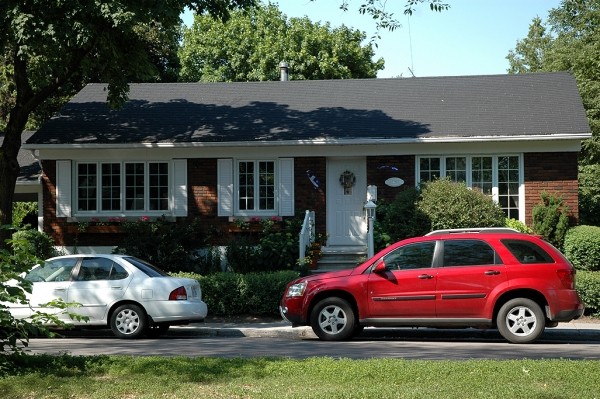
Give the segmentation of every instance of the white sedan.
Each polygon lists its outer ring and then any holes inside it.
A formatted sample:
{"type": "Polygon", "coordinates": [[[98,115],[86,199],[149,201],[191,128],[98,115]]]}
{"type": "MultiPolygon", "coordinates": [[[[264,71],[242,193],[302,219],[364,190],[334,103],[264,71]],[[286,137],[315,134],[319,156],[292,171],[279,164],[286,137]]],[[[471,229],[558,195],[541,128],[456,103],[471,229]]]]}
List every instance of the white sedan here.
{"type": "Polygon", "coordinates": [[[28,295],[29,305],[10,304],[10,310],[15,318],[27,318],[35,311],[50,313],[54,310],[40,306],[53,300],[61,299],[65,302],[77,303],[82,306],[68,310],[87,317],[87,321],[72,320],[62,310],[56,309],[59,318],[68,323],[78,326],[109,326],[118,338],[137,338],[147,333],[164,333],[172,325],[180,325],[203,321],[207,314],[207,305],[202,300],[201,288],[197,280],[192,279],[171,277],[161,270],[142,260],[127,255],[95,254],[93,255],[68,255],[49,259],[26,274],[25,279],[32,282],[32,293],[28,295]]]}

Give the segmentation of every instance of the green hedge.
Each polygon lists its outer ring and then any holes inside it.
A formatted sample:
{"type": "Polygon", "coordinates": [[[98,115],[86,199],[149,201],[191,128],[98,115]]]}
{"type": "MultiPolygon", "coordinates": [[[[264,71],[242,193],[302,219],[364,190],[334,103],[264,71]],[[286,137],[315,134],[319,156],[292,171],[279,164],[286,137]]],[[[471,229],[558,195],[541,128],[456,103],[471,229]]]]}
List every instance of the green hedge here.
{"type": "Polygon", "coordinates": [[[226,272],[211,274],[206,276],[190,273],[182,273],[172,274],[175,276],[193,278],[198,280],[201,284],[203,299],[207,304],[210,316],[226,316],[243,315],[274,316],[279,315],[278,307],[287,283],[299,276],[298,272],[292,271],[278,271],[269,273],[251,273],[243,274],[226,272]]]}
{"type": "Polygon", "coordinates": [[[587,226],[583,225],[569,229],[565,237],[564,246],[564,254],[578,270],[600,271],[600,227],[594,226],[587,226]]]}
{"type": "Polygon", "coordinates": [[[586,314],[600,316],[600,272],[584,271],[578,271],[576,275],[576,288],[586,307],[586,314]]]}

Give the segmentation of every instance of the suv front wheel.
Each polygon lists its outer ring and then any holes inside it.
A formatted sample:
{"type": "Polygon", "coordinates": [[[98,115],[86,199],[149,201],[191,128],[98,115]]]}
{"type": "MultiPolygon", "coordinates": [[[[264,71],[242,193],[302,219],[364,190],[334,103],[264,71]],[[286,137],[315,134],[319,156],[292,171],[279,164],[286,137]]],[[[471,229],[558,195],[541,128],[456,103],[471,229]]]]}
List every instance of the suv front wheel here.
{"type": "Polygon", "coordinates": [[[525,298],[515,298],[505,303],[500,309],[497,316],[497,326],[500,333],[507,341],[514,343],[529,343],[535,341],[543,333],[545,326],[545,318],[542,309],[535,301],[525,298]]]}
{"type": "Polygon", "coordinates": [[[347,301],[341,298],[335,297],[330,297],[322,300],[316,304],[311,313],[310,322],[312,328],[314,332],[321,340],[332,341],[336,341],[349,339],[354,335],[356,328],[356,319],[353,309],[347,301]]]}

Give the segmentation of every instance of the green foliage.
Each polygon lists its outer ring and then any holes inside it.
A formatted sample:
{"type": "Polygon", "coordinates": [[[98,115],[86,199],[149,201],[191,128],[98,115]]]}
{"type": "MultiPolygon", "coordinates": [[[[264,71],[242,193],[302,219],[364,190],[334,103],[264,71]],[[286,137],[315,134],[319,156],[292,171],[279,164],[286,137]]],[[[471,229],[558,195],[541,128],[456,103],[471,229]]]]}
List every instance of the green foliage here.
{"type": "Polygon", "coordinates": [[[198,256],[195,250],[203,245],[201,223],[198,218],[191,221],[181,219],[178,223],[169,222],[166,218],[162,217],[153,221],[143,219],[123,223],[123,229],[125,236],[122,246],[115,249],[115,253],[125,253],[148,261],[166,271],[197,271],[198,265],[198,256]]]}
{"type": "Polygon", "coordinates": [[[38,210],[38,206],[37,202],[14,202],[13,205],[12,216],[13,214],[12,221],[12,226],[17,227],[21,227],[24,219],[28,215],[32,214],[37,216],[38,210]]]}
{"type": "Polygon", "coordinates": [[[590,315],[600,316],[600,272],[596,271],[578,271],[576,275],[576,287],[579,294],[586,307],[586,314],[592,314],[590,315]]]}
{"type": "Polygon", "coordinates": [[[50,236],[43,232],[33,229],[24,229],[13,233],[13,250],[19,252],[24,252],[32,255],[40,259],[47,259],[61,254],[55,249],[54,242],[50,236]]]}
{"type": "Polygon", "coordinates": [[[533,220],[533,224],[532,228],[535,233],[540,235],[559,249],[562,250],[565,236],[569,228],[569,207],[563,204],[563,199],[559,196],[543,192],[541,195],[541,201],[534,207],[532,212],[533,220]]]}
{"type": "Polygon", "coordinates": [[[510,64],[509,73],[568,71],[575,76],[583,103],[593,135],[592,139],[586,140],[583,144],[583,156],[580,163],[584,165],[600,163],[600,95],[600,69],[597,62],[600,57],[600,25],[600,5],[598,0],[580,0],[576,1],[564,1],[556,8],[550,10],[547,24],[541,24],[539,18],[535,18],[530,26],[527,38],[517,42],[516,50],[509,52],[508,59],[510,64]]]}
{"type": "Polygon", "coordinates": [[[569,229],[565,237],[564,244],[564,254],[575,267],[580,270],[600,271],[600,227],[581,225],[569,229]]]}
{"type": "Polygon", "coordinates": [[[578,183],[579,183],[579,224],[600,226],[600,164],[593,164],[591,165],[584,165],[579,167],[578,183]]]}
{"type": "Polygon", "coordinates": [[[257,239],[241,234],[230,242],[226,250],[226,257],[229,270],[239,273],[263,272],[294,269],[299,256],[299,242],[298,233],[301,227],[301,219],[295,218],[285,220],[280,222],[269,219],[261,221],[262,230],[257,239]]]}
{"type": "Polygon", "coordinates": [[[533,230],[530,228],[524,223],[518,220],[510,218],[506,218],[505,221],[505,227],[510,228],[511,228],[520,232],[528,234],[532,234],[533,230]]]}
{"type": "MultiPolygon", "coordinates": [[[[0,354],[4,351],[10,352],[21,353],[26,346],[31,335],[38,335],[55,336],[43,324],[49,322],[57,326],[68,327],[65,323],[59,320],[56,314],[48,314],[37,310],[29,319],[15,319],[8,310],[7,303],[27,304],[26,293],[31,293],[32,283],[22,277],[23,273],[27,272],[31,267],[40,262],[39,258],[34,254],[41,249],[28,242],[30,238],[28,229],[24,234],[14,234],[14,238],[8,241],[7,248],[0,248],[0,354]]],[[[44,305],[64,310],[73,319],[83,320],[84,318],[66,310],[69,307],[76,307],[77,304],[56,300],[44,305]]],[[[0,361],[0,373],[4,364],[0,361]]]]}
{"type": "Polygon", "coordinates": [[[184,28],[183,43],[179,54],[182,66],[180,80],[185,81],[204,81],[209,82],[232,81],[270,81],[279,80],[279,62],[284,61],[289,63],[291,77],[295,80],[311,79],[374,78],[379,70],[383,69],[383,59],[373,62],[374,51],[371,45],[361,46],[365,36],[362,32],[343,26],[332,29],[329,24],[314,23],[307,18],[287,18],[274,4],[252,8],[248,11],[233,12],[230,20],[224,23],[205,15],[195,16],[193,25],[189,28],[184,28]]]}
{"type": "Polygon", "coordinates": [[[200,282],[203,299],[207,304],[210,316],[258,315],[264,315],[275,316],[279,313],[278,306],[285,289],[286,284],[300,275],[294,271],[279,271],[268,273],[249,273],[245,274],[225,272],[203,276],[187,273],[172,274],[180,277],[195,278],[200,282]]]}
{"type": "Polygon", "coordinates": [[[456,228],[477,227],[494,227],[505,226],[505,215],[501,208],[491,198],[476,190],[471,190],[463,183],[454,182],[447,179],[440,179],[423,185],[421,196],[416,208],[429,219],[432,230],[456,228]]]}
{"type": "Polygon", "coordinates": [[[382,249],[393,243],[403,239],[423,235],[430,231],[430,221],[426,214],[418,208],[419,192],[416,188],[410,188],[400,192],[392,202],[387,204],[383,202],[378,203],[376,220],[374,232],[375,246],[378,250],[382,249]]]}

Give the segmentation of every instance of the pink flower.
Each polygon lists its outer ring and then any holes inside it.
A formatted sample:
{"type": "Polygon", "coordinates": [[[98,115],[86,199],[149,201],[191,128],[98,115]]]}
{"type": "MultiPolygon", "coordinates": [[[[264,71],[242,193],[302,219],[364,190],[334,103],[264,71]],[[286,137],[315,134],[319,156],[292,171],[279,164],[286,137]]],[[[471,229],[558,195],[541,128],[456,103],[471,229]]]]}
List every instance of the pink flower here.
{"type": "Polygon", "coordinates": [[[140,216],[140,221],[144,222],[148,222],[150,221],[150,217],[146,216],[142,216],[141,218],[140,216]]]}

